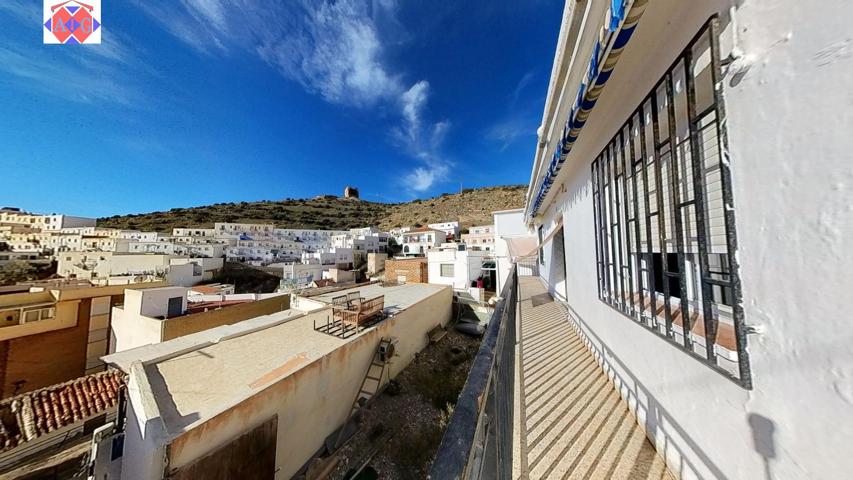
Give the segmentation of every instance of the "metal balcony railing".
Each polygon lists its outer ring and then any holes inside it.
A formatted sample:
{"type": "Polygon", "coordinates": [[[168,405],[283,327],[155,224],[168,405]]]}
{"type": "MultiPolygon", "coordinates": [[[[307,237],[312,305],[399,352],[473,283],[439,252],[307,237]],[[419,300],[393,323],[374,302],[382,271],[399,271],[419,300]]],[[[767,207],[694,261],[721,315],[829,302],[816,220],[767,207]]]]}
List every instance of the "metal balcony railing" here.
{"type": "Polygon", "coordinates": [[[465,385],[456,404],[454,412],[432,465],[429,478],[436,480],[453,479],[511,479],[513,459],[512,455],[513,433],[516,327],[518,288],[517,270],[514,266],[501,292],[501,299],[496,306],[477,355],[474,360],[465,385]]]}

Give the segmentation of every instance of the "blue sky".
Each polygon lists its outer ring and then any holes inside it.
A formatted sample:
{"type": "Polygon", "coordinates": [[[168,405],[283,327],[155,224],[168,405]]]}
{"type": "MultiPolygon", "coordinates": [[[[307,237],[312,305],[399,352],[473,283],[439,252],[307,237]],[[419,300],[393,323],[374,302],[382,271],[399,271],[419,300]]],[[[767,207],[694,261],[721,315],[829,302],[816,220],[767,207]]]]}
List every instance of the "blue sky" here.
{"type": "Polygon", "coordinates": [[[1,0],[0,9],[0,109],[0,204],[37,212],[103,216],[236,201],[271,200],[340,193],[346,184],[358,186],[364,199],[376,201],[405,201],[470,187],[527,182],[562,13],[562,1],[518,0],[401,1],[197,0],[104,0],[102,45],[42,45],[42,0],[1,0]]]}

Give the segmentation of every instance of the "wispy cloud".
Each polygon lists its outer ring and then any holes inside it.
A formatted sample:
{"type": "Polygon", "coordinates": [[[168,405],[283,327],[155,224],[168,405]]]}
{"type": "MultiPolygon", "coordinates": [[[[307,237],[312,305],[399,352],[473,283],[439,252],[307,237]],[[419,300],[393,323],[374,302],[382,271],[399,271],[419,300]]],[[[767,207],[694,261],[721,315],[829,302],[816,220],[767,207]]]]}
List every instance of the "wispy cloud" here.
{"type": "Polygon", "coordinates": [[[58,61],[39,54],[34,55],[30,52],[0,47],[0,70],[6,74],[7,80],[16,82],[20,88],[27,89],[81,103],[90,103],[98,101],[106,101],[123,105],[132,105],[137,94],[133,88],[117,80],[116,76],[107,74],[103,68],[99,68],[87,60],[73,59],[69,56],[67,61],[58,61]]]}
{"type": "Polygon", "coordinates": [[[529,118],[522,118],[510,116],[503,119],[489,128],[485,133],[486,140],[497,145],[500,151],[504,151],[518,139],[526,135],[533,135],[535,131],[535,126],[531,131],[531,122],[529,118]]]}
{"type": "Polygon", "coordinates": [[[428,190],[436,183],[445,179],[452,163],[441,154],[441,148],[450,126],[448,121],[441,121],[425,126],[423,119],[429,96],[429,83],[423,80],[416,83],[400,96],[400,102],[403,119],[403,124],[392,130],[391,134],[393,139],[413,157],[419,160],[422,164],[404,176],[404,186],[409,190],[419,193],[428,190]]]}
{"type": "Polygon", "coordinates": [[[169,15],[161,15],[158,8],[142,2],[137,4],[174,36],[198,51],[208,55],[229,52],[232,48],[248,50],[278,71],[282,76],[299,84],[307,91],[318,95],[329,103],[356,108],[380,107],[398,110],[400,124],[391,129],[391,139],[408,155],[420,162],[404,180],[407,188],[419,192],[427,190],[446,175],[450,165],[439,152],[450,123],[446,121],[429,122],[428,117],[429,83],[425,80],[409,83],[404,81],[402,73],[394,71],[383,58],[385,51],[380,24],[397,25],[395,14],[398,7],[396,0],[346,0],[328,1],[294,0],[282,4],[257,0],[181,0],[183,15],[172,10],[169,15]]]}
{"type": "Polygon", "coordinates": [[[21,23],[26,23],[36,25],[41,24],[42,13],[41,2],[35,2],[24,0],[3,0],[0,4],[0,10],[10,15],[21,23]]]}
{"type": "MultiPolygon", "coordinates": [[[[146,104],[139,101],[141,94],[135,87],[131,76],[126,71],[128,66],[134,66],[151,73],[151,69],[137,61],[127,46],[130,42],[121,34],[104,29],[101,44],[81,46],[76,48],[53,48],[15,42],[2,42],[8,46],[0,46],[0,68],[5,80],[16,85],[20,89],[33,91],[80,103],[109,102],[126,106],[146,104]]],[[[42,10],[40,2],[16,0],[3,0],[0,4],[0,13],[7,13],[11,19],[29,27],[41,25],[42,10]]]]}
{"type": "Polygon", "coordinates": [[[532,81],[535,76],[535,71],[529,71],[523,75],[517,84],[515,88],[510,96],[510,101],[509,103],[510,107],[514,107],[518,100],[522,92],[525,88],[532,81]]]}
{"type": "Polygon", "coordinates": [[[522,137],[535,135],[536,121],[534,113],[528,108],[519,108],[517,105],[523,91],[535,77],[535,71],[529,71],[520,78],[515,87],[508,96],[507,109],[509,113],[483,132],[486,141],[495,145],[500,151],[504,151],[517,140],[522,137]]]}

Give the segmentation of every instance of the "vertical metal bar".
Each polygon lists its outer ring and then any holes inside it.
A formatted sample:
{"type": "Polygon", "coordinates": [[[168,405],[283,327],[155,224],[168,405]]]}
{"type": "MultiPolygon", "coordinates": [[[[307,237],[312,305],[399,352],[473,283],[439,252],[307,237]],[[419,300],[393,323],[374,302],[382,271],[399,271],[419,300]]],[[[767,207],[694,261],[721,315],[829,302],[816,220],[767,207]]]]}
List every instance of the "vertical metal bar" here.
{"type": "Polygon", "coordinates": [[[678,265],[680,272],[669,272],[678,276],[680,289],[680,306],[683,334],[683,342],[686,349],[693,352],[692,326],[687,298],[686,274],[687,268],[683,242],[683,229],[681,213],[681,200],[679,178],[679,161],[677,131],[677,121],[675,109],[675,101],[672,71],[667,74],[665,86],[668,102],[670,161],[670,189],[671,201],[674,217],[674,232],[678,265]]]}
{"type": "Polygon", "coordinates": [[[642,166],[642,170],[644,189],[644,196],[646,220],[647,259],[646,266],[647,283],[649,288],[650,300],[650,308],[651,326],[656,329],[658,325],[656,310],[656,292],[654,286],[654,269],[652,239],[652,217],[651,208],[649,200],[648,165],[646,164],[647,158],[647,124],[645,116],[645,106],[649,100],[647,99],[641,104],[640,125],[642,139],[641,144],[642,166]]]}
{"type": "MultiPolygon", "coordinates": [[[[611,290],[610,261],[610,253],[608,247],[609,243],[608,210],[605,205],[609,196],[609,190],[605,193],[603,190],[599,200],[599,208],[601,212],[601,223],[600,230],[602,237],[601,245],[603,253],[603,272],[605,285],[604,295],[608,304],[610,303],[609,297],[611,290]]],[[[606,159],[602,154],[599,158],[598,172],[600,185],[605,185],[606,177],[605,173],[606,159]]]]}
{"type": "Polygon", "coordinates": [[[607,219],[607,212],[605,208],[605,186],[603,173],[605,160],[602,154],[598,158],[597,173],[599,180],[600,191],[599,200],[599,210],[600,214],[599,225],[599,230],[601,238],[602,262],[603,287],[602,298],[609,304],[610,285],[609,268],[609,253],[607,249],[608,236],[607,219]]]}
{"type": "MultiPolygon", "coordinates": [[[[625,246],[624,250],[627,258],[625,258],[625,267],[627,270],[627,292],[628,296],[625,308],[627,314],[633,316],[634,306],[633,277],[633,270],[631,266],[631,250],[630,234],[631,220],[629,219],[628,192],[628,171],[626,163],[624,130],[625,131],[624,125],[619,134],[619,150],[620,156],[619,160],[622,166],[622,188],[623,204],[625,227],[625,246]]],[[[633,222],[636,223],[636,217],[633,222]]]]}
{"type": "Polygon", "coordinates": [[[607,229],[608,235],[607,239],[608,247],[608,255],[614,258],[609,258],[610,264],[610,272],[612,275],[612,280],[610,283],[608,292],[610,304],[614,306],[613,304],[615,296],[615,287],[618,277],[616,274],[616,252],[614,246],[612,220],[613,206],[613,190],[615,182],[612,181],[612,173],[611,160],[608,146],[605,150],[605,170],[604,174],[608,181],[607,218],[607,229]]]}
{"type": "Polygon", "coordinates": [[[613,207],[614,217],[613,227],[614,231],[613,236],[615,244],[613,249],[616,253],[614,260],[616,260],[615,268],[619,285],[619,301],[620,307],[624,312],[624,295],[625,291],[623,265],[623,257],[621,231],[620,208],[620,194],[619,185],[618,162],[614,142],[612,141],[608,148],[610,161],[612,165],[611,174],[612,172],[613,196],[614,202],[613,207]]]}
{"type": "MultiPolygon", "coordinates": [[[[634,217],[635,255],[634,254],[637,282],[637,287],[640,307],[637,316],[638,321],[645,323],[642,317],[645,307],[645,297],[643,292],[641,254],[642,250],[640,230],[639,203],[637,184],[636,156],[634,126],[634,115],[632,115],[628,123],[628,130],[630,146],[630,162],[632,174],[632,182],[634,217]]],[[[641,159],[639,164],[644,168],[644,159],[641,159]]]]}
{"type": "Polygon", "coordinates": [[[657,210],[659,234],[659,247],[661,251],[661,275],[663,286],[664,300],[665,334],[667,338],[672,338],[672,320],[669,302],[670,295],[669,288],[669,283],[666,274],[668,272],[667,263],[666,228],[664,216],[666,213],[664,207],[663,196],[662,165],[659,146],[660,130],[657,107],[658,107],[657,94],[657,85],[652,93],[652,109],[651,107],[653,130],[653,151],[655,159],[655,171],[657,210]]]}
{"type": "Polygon", "coordinates": [[[597,281],[598,289],[598,298],[601,299],[601,257],[598,250],[598,205],[597,201],[598,195],[595,190],[595,188],[598,182],[595,177],[595,163],[599,159],[595,159],[589,167],[589,182],[592,189],[592,214],[593,228],[595,232],[595,277],[597,281]]]}
{"type": "Polygon", "coordinates": [[[719,41],[720,26],[719,19],[716,15],[710,22],[711,39],[712,77],[717,116],[718,139],[720,151],[720,168],[726,230],[726,235],[731,285],[733,297],[733,303],[732,307],[738,354],[739,377],[744,388],[752,389],[752,380],[747,347],[746,329],[742,304],[742,288],[739,277],[739,266],[736,254],[737,246],[733,197],[731,182],[730,162],[726,127],[727,119],[723,96],[723,84],[721,78],[721,57],[719,41]]]}
{"type": "Polygon", "coordinates": [[[592,187],[592,205],[595,224],[595,274],[598,279],[598,298],[601,299],[601,294],[604,289],[604,279],[601,278],[603,262],[601,252],[601,208],[598,203],[601,199],[601,183],[598,179],[598,157],[592,163],[591,175],[592,187]]]}
{"type": "Polygon", "coordinates": [[[693,73],[693,64],[694,60],[693,45],[687,48],[685,56],[685,81],[686,87],[688,120],[690,135],[694,209],[696,218],[697,246],[700,272],[699,283],[704,321],[706,357],[709,362],[716,365],[717,359],[715,348],[717,332],[717,319],[713,318],[712,304],[713,298],[712,286],[706,281],[709,277],[708,238],[706,223],[704,165],[705,161],[703,148],[699,137],[698,122],[702,119],[696,118],[696,102],[695,79],[693,73]]]}

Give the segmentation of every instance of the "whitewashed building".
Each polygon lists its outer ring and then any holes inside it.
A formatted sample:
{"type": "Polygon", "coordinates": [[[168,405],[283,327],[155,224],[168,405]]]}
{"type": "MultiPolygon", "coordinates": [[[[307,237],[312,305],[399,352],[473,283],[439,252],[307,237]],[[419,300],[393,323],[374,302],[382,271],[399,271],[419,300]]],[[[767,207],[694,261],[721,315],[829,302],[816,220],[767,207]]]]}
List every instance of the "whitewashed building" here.
{"type": "Polygon", "coordinates": [[[483,251],[465,249],[463,244],[445,244],[448,246],[430,250],[427,254],[429,284],[449,285],[456,290],[467,291],[472,287],[476,287],[477,280],[484,278],[483,265],[489,257],[487,252],[483,251]]]}
{"type": "Polygon", "coordinates": [[[58,214],[45,215],[35,214],[13,210],[2,209],[0,212],[0,225],[4,224],[25,226],[46,231],[58,231],[64,228],[95,226],[96,220],[92,218],[80,217],[58,214]]]}
{"type": "Polygon", "coordinates": [[[448,236],[458,240],[460,233],[460,225],[458,221],[453,221],[451,222],[445,222],[429,224],[428,223],[427,227],[435,230],[439,230],[443,232],[448,236]]]}
{"type": "Polygon", "coordinates": [[[483,226],[476,226],[470,227],[469,232],[461,234],[461,239],[462,243],[466,244],[469,248],[478,249],[486,251],[492,251],[494,248],[494,241],[495,237],[494,230],[494,225],[485,225],[483,226]]]}
{"type": "Polygon", "coordinates": [[[266,235],[272,235],[275,229],[274,225],[270,224],[229,223],[227,222],[216,222],[214,225],[215,235],[222,235],[226,234],[233,235],[247,234],[266,235]]]}
{"type": "MultiPolygon", "coordinates": [[[[606,27],[612,1],[571,2],[566,4],[527,195],[524,221],[538,240],[538,275],[551,294],[567,306],[566,320],[581,334],[670,470],[683,479],[738,478],[845,478],[853,467],[848,445],[853,435],[853,351],[845,340],[853,331],[845,315],[851,284],[853,233],[850,149],[853,129],[849,24],[853,9],[847,1],[625,1],[625,24],[611,31],[606,27]]],[[[500,255],[502,232],[498,222],[496,238],[500,255]]]]}
{"type": "Polygon", "coordinates": [[[439,246],[446,241],[447,235],[444,231],[423,227],[409,230],[402,234],[402,254],[406,256],[422,256],[426,254],[429,249],[439,246]]]}

